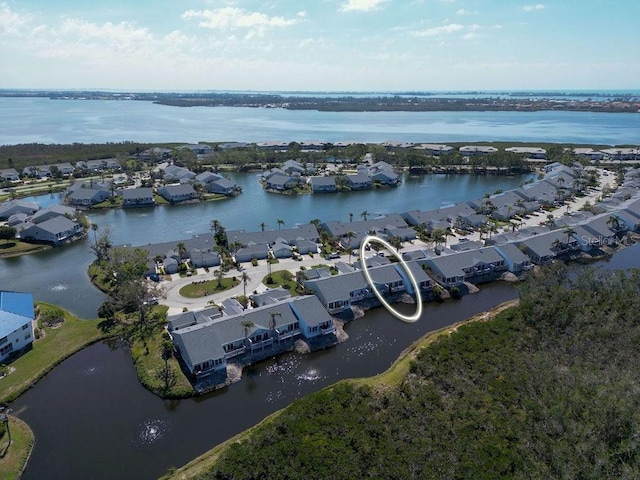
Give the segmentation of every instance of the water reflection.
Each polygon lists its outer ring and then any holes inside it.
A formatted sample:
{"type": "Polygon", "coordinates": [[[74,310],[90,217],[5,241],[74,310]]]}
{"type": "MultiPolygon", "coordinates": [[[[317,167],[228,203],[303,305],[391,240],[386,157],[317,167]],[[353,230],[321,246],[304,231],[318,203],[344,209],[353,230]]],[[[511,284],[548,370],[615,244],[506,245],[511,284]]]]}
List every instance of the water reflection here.
{"type": "Polygon", "coordinates": [[[157,478],[170,466],[179,466],[304,395],[316,391],[341,379],[374,375],[387,369],[403,350],[424,333],[462,319],[516,296],[511,284],[500,283],[485,286],[481,294],[439,304],[425,304],[425,317],[412,325],[401,322],[382,309],[370,311],[366,316],[347,325],[349,341],[333,348],[306,355],[291,353],[263,362],[248,369],[240,382],[225,389],[192,399],[167,401],[159,399],[139,385],[127,348],[117,342],[101,343],[91,346],[68,359],[14,404],[14,409],[33,429],[38,439],[24,479],[64,479],[157,478]],[[117,466],[112,458],[118,458],[117,466]]]}

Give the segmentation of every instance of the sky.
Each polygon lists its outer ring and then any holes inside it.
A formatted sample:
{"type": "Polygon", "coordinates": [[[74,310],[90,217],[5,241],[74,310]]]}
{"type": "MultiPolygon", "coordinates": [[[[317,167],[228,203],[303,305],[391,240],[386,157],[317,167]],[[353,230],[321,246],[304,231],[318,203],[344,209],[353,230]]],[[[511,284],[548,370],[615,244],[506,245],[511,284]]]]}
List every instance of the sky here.
{"type": "Polygon", "coordinates": [[[135,91],[251,90],[260,91],[434,91],[487,90],[640,89],[640,0],[515,0],[99,0],[0,0],[0,88],[55,89],[109,89],[135,91]]]}

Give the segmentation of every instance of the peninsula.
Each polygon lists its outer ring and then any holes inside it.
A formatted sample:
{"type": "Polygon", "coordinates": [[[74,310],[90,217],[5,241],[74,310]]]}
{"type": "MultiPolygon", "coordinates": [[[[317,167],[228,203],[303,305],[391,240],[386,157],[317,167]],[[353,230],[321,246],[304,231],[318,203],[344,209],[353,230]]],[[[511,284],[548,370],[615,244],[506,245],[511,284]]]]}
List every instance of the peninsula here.
{"type": "Polygon", "coordinates": [[[534,111],[551,110],[632,113],[640,112],[640,100],[637,95],[625,93],[606,95],[596,92],[591,93],[571,94],[551,92],[390,92],[349,93],[303,92],[192,92],[188,93],[168,92],[131,92],[36,90],[0,90],[0,97],[42,97],[57,100],[125,100],[151,101],[158,104],[182,107],[204,106],[219,107],[281,108],[295,110],[309,110],[345,112],[398,111],[534,111]]]}

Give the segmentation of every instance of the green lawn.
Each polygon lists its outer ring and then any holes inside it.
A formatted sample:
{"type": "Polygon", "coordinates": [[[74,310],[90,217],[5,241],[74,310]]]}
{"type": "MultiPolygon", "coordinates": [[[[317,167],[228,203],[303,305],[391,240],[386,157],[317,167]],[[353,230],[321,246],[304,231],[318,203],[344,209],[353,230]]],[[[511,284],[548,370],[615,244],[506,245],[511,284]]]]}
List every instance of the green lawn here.
{"type": "Polygon", "coordinates": [[[215,293],[227,290],[240,284],[240,280],[236,277],[230,278],[223,278],[220,283],[217,279],[199,281],[186,285],[179,290],[180,295],[187,298],[200,298],[215,293]]]}
{"type": "Polygon", "coordinates": [[[163,381],[158,378],[157,373],[165,364],[162,354],[163,333],[164,329],[156,327],[149,336],[142,338],[137,338],[132,341],[131,353],[137,373],[139,379],[143,386],[155,394],[165,398],[181,398],[194,396],[196,393],[190,382],[181,369],[178,360],[174,357],[169,358],[167,363],[175,375],[175,383],[165,390],[163,381]]]}
{"type": "Polygon", "coordinates": [[[14,239],[9,241],[3,241],[0,245],[0,257],[8,257],[15,256],[32,253],[34,252],[51,248],[49,245],[37,244],[28,243],[18,239],[14,239]]]}
{"type": "Polygon", "coordinates": [[[276,271],[273,271],[271,276],[272,278],[272,283],[268,283],[269,274],[262,279],[262,283],[270,288],[282,287],[290,291],[290,292],[294,297],[298,294],[296,290],[298,285],[293,274],[287,270],[280,270],[276,271]]]}
{"type": "Polygon", "coordinates": [[[8,435],[5,433],[0,439],[0,477],[4,480],[15,480],[19,478],[23,468],[31,452],[34,442],[34,434],[26,423],[19,419],[10,415],[9,418],[9,425],[12,437],[12,442],[8,449],[6,448],[8,444],[8,435]]]}
{"type": "Polygon", "coordinates": [[[104,201],[96,204],[91,207],[93,209],[116,208],[120,208],[122,206],[122,202],[123,202],[122,196],[118,196],[111,198],[104,201]]]}
{"type": "Polygon", "coordinates": [[[153,197],[156,204],[157,205],[168,205],[171,203],[159,195],[154,193],[153,197]]]}
{"type": "Polygon", "coordinates": [[[106,336],[98,327],[99,320],[81,320],[65,311],[65,321],[59,328],[44,327],[44,337],[34,342],[32,348],[17,359],[8,365],[16,370],[7,376],[0,379],[0,402],[10,402],[16,398],[63,360],[86,346],[106,336]]]}

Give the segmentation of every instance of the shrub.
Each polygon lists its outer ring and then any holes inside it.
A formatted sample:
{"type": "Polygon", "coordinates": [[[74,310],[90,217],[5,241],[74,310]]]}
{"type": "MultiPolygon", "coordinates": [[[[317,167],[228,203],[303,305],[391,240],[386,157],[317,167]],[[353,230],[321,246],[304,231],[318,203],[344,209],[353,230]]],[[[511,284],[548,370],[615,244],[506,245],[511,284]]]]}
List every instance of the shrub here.
{"type": "Polygon", "coordinates": [[[251,260],[251,264],[254,266],[257,266],[258,264],[258,262],[256,258],[252,258],[251,260]]]}
{"type": "Polygon", "coordinates": [[[39,309],[39,323],[49,326],[55,325],[61,323],[65,320],[64,311],[59,307],[51,305],[42,305],[39,309]]]}

